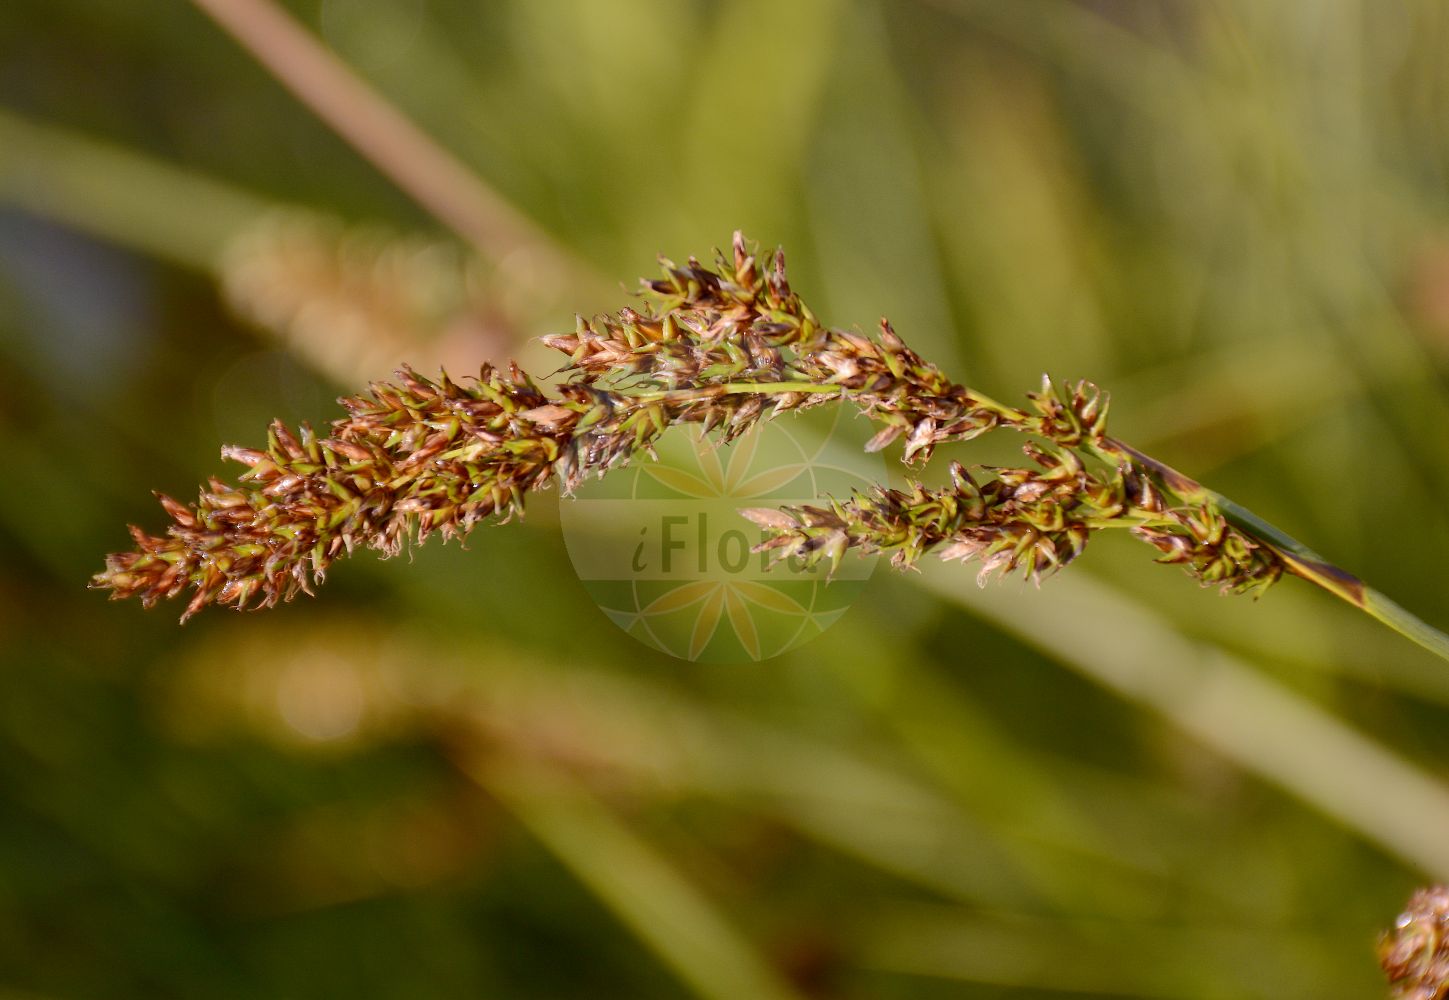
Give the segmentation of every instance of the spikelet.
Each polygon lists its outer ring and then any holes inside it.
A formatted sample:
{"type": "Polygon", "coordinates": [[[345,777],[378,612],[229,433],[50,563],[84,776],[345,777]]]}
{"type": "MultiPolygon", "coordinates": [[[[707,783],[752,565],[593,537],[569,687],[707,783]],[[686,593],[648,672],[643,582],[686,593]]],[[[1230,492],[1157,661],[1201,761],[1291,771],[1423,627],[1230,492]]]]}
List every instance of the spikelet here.
{"type": "Polygon", "coordinates": [[[1442,1000],[1449,995],[1449,886],[1440,885],[1416,891],[1404,912],[1398,917],[1392,930],[1384,934],[1378,946],[1380,962],[1389,980],[1393,1000],[1442,1000]]]}

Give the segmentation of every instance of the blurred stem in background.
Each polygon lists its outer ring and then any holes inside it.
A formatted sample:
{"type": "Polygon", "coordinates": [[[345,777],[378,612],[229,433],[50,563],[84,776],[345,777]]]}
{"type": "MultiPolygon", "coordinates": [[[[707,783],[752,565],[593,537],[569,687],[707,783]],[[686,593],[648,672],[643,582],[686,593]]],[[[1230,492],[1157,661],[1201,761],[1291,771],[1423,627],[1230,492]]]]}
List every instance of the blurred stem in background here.
{"type": "Polygon", "coordinates": [[[506,279],[533,293],[555,292],[561,286],[585,293],[602,283],[596,274],[489,187],[482,180],[375,91],[282,8],[269,0],[193,0],[298,98],[370,162],[446,226],[472,245],[482,257],[506,265],[506,279]]]}
{"type": "Polygon", "coordinates": [[[1182,638],[1162,617],[1106,585],[1085,578],[1055,581],[1042,606],[1030,605],[999,587],[969,594],[947,568],[933,566],[923,579],[932,591],[958,605],[980,614],[1061,662],[1157,712],[1226,757],[1276,783],[1427,872],[1441,875],[1449,871],[1449,788],[1225,652],[1182,638]],[[1090,628],[1092,622],[1111,622],[1111,631],[1090,628]]]}
{"type": "Polygon", "coordinates": [[[244,229],[280,207],[260,196],[133,151],[68,130],[31,121],[0,108],[0,187],[6,202],[159,259],[218,277],[224,250],[244,229]]]}

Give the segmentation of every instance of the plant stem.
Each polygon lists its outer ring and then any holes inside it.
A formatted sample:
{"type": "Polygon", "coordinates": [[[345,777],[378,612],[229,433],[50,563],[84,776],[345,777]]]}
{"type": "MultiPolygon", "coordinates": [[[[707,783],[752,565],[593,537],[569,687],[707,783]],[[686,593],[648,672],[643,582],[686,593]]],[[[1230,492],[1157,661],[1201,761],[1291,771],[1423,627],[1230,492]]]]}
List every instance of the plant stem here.
{"type": "Polygon", "coordinates": [[[445,225],[474,246],[487,260],[502,261],[522,250],[538,264],[537,271],[555,281],[561,273],[586,288],[605,287],[591,267],[574,256],[353,71],[287,11],[272,0],[192,0],[198,7],[243,46],[266,70],[391,181],[445,225]]]}
{"type": "Polygon", "coordinates": [[[0,205],[14,205],[48,219],[187,268],[215,274],[226,246],[241,232],[281,204],[189,169],[169,164],[127,148],[33,120],[0,107],[0,205]],[[175,206],[185,204],[186,212],[176,212],[175,206]]]}
{"type": "Polygon", "coordinates": [[[777,382],[715,384],[698,388],[669,389],[638,392],[621,389],[612,390],[619,396],[642,402],[663,400],[680,403],[715,398],[723,395],[774,394],[792,393],[811,394],[833,393],[842,394],[847,391],[837,385],[806,382],[783,381],[777,382]]]}
{"type": "Polygon", "coordinates": [[[1449,637],[1353,575],[1331,563],[1284,531],[1228,498],[1206,487],[1169,466],[1115,439],[1106,438],[1094,450],[1103,459],[1126,458],[1150,472],[1163,486],[1185,499],[1210,502],[1233,525],[1269,547],[1283,559],[1290,572],[1316,585],[1371,616],[1427,650],[1449,662],[1449,637]]]}

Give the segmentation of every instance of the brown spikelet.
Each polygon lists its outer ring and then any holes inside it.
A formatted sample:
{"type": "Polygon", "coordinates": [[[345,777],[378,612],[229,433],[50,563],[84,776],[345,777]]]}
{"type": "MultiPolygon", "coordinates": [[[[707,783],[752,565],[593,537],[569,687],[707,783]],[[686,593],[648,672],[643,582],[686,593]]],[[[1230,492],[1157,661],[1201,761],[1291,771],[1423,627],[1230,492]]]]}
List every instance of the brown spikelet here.
{"type": "Polygon", "coordinates": [[[1440,885],[1415,891],[1407,908],[1396,920],[1393,928],[1384,934],[1378,948],[1380,962],[1388,978],[1394,1000],[1445,1000],[1449,995],[1449,886],[1440,885]]]}
{"type": "Polygon", "coordinates": [[[334,558],[361,545],[396,554],[409,536],[465,534],[476,521],[512,510],[521,491],[533,487],[557,453],[557,440],[521,414],[544,403],[542,394],[516,372],[507,375],[485,367],[476,386],[465,389],[446,379],[436,384],[404,370],[398,383],[376,383],[370,394],[342,400],[348,415],[334,423],[329,436],[319,437],[306,424],[295,433],[282,423],[273,423],[266,452],[227,446],[222,455],[248,467],[232,485],[213,478],[192,507],[163,496],[161,502],[172,522],[164,539],[133,531],[138,550],[110,556],[94,584],[112,589],[114,597],[139,596],[147,606],[191,586],[196,592],[182,619],[209,603],[271,606],[322,579],[334,558]]]}

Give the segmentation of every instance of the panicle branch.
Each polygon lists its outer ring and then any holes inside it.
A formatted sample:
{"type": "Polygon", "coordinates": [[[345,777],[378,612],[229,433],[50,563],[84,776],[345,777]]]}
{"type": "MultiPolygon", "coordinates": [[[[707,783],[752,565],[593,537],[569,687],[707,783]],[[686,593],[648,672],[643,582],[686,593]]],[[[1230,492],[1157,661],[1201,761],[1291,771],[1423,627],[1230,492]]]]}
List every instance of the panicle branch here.
{"type": "Polygon", "coordinates": [[[951,486],[933,491],[914,481],[903,491],[878,487],[828,507],[810,506],[742,511],[770,536],[756,550],[770,552],[776,560],[799,557],[808,566],[828,560],[833,567],[848,549],[890,553],[893,566],[911,569],[925,553],[934,551],[942,560],[979,561],[978,583],[984,587],[994,572],[1004,576],[1018,570],[1036,584],[1079,557],[1093,531],[1125,527],[1163,552],[1159,562],[1178,563],[1204,584],[1218,584],[1224,592],[1260,594],[1282,575],[1281,561],[1205,506],[1168,507],[1161,492],[1144,476],[1125,465],[1100,473],[1091,472],[1071,450],[1028,444],[1024,450],[1039,468],[975,467],[990,478],[980,484],[963,464],[951,463],[951,486]]]}

